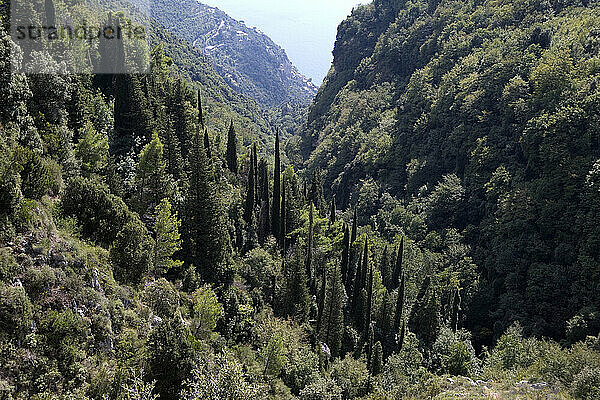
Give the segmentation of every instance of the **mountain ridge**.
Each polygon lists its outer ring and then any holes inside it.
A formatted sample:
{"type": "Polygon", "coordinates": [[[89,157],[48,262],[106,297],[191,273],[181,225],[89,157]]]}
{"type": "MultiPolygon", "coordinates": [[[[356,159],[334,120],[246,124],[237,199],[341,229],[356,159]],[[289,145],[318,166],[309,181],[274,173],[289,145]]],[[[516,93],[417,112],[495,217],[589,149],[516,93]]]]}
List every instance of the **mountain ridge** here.
{"type": "Polygon", "coordinates": [[[234,19],[220,9],[191,0],[185,0],[176,4],[169,0],[159,0],[153,3],[152,17],[172,32],[203,51],[211,61],[214,67],[233,90],[253,98],[265,108],[278,106],[287,102],[307,104],[317,92],[317,88],[310,79],[303,76],[288,58],[284,50],[258,29],[249,27],[244,23],[234,19]]]}

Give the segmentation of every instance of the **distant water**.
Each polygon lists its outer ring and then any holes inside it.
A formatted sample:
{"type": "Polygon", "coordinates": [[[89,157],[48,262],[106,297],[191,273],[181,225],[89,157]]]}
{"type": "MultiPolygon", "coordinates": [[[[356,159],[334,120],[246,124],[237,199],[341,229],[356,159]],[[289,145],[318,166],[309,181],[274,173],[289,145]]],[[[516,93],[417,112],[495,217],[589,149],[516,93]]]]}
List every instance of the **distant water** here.
{"type": "Polygon", "coordinates": [[[275,42],[286,50],[288,56],[303,74],[312,79],[315,84],[320,85],[327,73],[331,65],[333,48],[339,23],[347,17],[357,4],[370,2],[366,0],[303,0],[299,1],[281,0],[200,0],[201,2],[221,9],[235,19],[243,21],[250,27],[255,26],[268,35],[275,42]]]}

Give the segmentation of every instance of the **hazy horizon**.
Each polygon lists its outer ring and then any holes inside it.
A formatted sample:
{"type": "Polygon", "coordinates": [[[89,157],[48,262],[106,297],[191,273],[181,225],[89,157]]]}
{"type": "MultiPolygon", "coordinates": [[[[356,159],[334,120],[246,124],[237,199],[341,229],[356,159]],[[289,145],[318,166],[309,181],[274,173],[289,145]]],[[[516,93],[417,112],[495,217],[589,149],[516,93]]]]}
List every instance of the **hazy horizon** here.
{"type": "Polygon", "coordinates": [[[371,2],[366,0],[332,0],[325,2],[318,0],[307,0],[298,3],[273,0],[255,0],[251,2],[239,0],[201,0],[202,3],[221,9],[235,19],[244,21],[250,27],[255,26],[265,33],[276,43],[285,49],[290,59],[304,75],[313,79],[314,84],[321,85],[331,65],[333,47],[335,40],[338,26],[351,12],[354,6],[371,2]]]}

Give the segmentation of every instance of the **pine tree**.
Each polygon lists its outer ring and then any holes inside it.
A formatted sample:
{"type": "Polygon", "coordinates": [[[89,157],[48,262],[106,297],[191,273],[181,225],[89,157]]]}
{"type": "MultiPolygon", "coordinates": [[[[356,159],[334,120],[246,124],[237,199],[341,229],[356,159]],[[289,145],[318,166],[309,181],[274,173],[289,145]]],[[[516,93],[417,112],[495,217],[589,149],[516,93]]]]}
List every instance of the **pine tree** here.
{"type": "Polygon", "coordinates": [[[394,289],[398,287],[400,277],[402,273],[403,264],[404,242],[404,238],[402,238],[401,241],[398,251],[394,270],[392,278],[392,288],[394,289]]]}
{"type": "Polygon", "coordinates": [[[275,153],[274,178],[273,189],[272,216],[271,220],[272,226],[272,232],[275,237],[279,242],[280,239],[280,231],[281,223],[280,218],[281,212],[280,208],[281,204],[281,171],[280,150],[279,131],[276,132],[275,153]]]}
{"type": "Polygon", "coordinates": [[[244,219],[249,226],[253,221],[254,214],[255,208],[255,198],[256,188],[254,162],[253,163],[254,155],[254,147],[251,151],[250,160],[250,168],[248,174],[248,179],[246,197],[244,215],[244,219]]]}
{"type": "Polygon", "coordinates": [[[172,194],[172,184],[166,170],[167,168],[163,157],[164,147],[157,133],[154,132],[151,142],[146,145],[140,154],[135,179],[136,194],[134,199],[135,209],[141,214],[154,209],[160,202],[163,198],[168,197],[172,194]]]}
{"type": "Polygon", "coordinates": [[[187,260],[189,264],[194,264],[204,279],[210,282],[227,282],[231,277],[229,271],[225,268],[228,246],[227,240],[228,236],[224,219],[224,212],[220,195],[212,179],[212,174],[200,135],[194,134],[188,162],[190,169],[187,195],[184,204],[185,210],[183,224],[184,247],[187,260]]]}
{"type": "Polygon", "coordinates": [[[170,203],[167,199],[163,199],[160,204],[156,207],[155,214],[155,222],[154,226],[155,238],[154,261],[155,274],[158,276],[163,275],[172,269],[181,267],[184,262],[172,260],[173,255],[181,250],[181,239],[179,231],[181,223],[176,212],[172,212],[172,207],[170,203]]]}
{"type": "Polygon", "coordinates": [[[233,122],[233,120],[231,120],[229,129],[228,133],[228,137],[226,150],[226,154],[225,156],[228,168],[232,173],[237,174],[238,170],[237,145],[237,141],[236,134],[233,122]]]}

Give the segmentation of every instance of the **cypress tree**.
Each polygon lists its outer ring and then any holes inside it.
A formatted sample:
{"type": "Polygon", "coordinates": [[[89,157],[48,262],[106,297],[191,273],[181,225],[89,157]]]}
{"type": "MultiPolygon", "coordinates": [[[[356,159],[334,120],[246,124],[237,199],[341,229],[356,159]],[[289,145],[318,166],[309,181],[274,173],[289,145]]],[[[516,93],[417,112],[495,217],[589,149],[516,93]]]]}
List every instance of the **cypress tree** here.
{"type": "Polygon", "coordinates": [[[335,224],[336,220],[336,210],[335,195],[334,195],[331,202],[330,211],[330,223],[331,225],[335,224]]]}
{"type": "Polygon", "coordinates": [[[404,242],[404,237],[402,237],[400,245],[398,251],[394,270],[392,278],[392,284],[394,289],[398,286],[400,277],[402,273],[403,264],[404,242]]]}
{"type": "Polygon", "coordinates": [[[285,263],[284,271],[285,275],[285,288],[283,292],[283,297],[281,302],[286,316],[291,317],[295,317],[301,323],[305,322],[308,317],[310,306],[310,299],[308,291],[306,276],[300,252],[296,251],[293,261],[289,263],[285,263]]]}
{"type": "Polygon", "coordinates": [[[205,125],[204,120],[202,103],[200,90],[198,90],[197,93],[197,102],[198,106],[197,110],[198,112],[198,131],[202,133],[205,129],[205,125]]]}
{"type": "Polygon", "coordinates": [[[229,129],[228,134],[227,146],[226,151],[226,159],[227,165],[229,170],[235,174],[237,174],[238,170],[237,147],[237,141],[236,134],[233,122],[233,120],[231,120],[229,129]]]}
{"type": "Polygon", "coordinates": [[[184,218],[182,223],[184,240],[184,248],[188,264],[194,264],[205,280],[211,282],[226,282],[231,278],[225,269],[225,263],[228,245],[227,241],[228,235],[225,228],[224,213],[219,193],[212,179],[212,175],[200,135],[194,134],[188,162],[190,169],[187,194],[184,203],[184,218]]]}
{"type": "Polygon", "coordinates": [[[343,313],[343,283],[340,270],[335,264],[330,281],[326,308],[328,316],[327,321],[327,328],[325,338],[324,338],[331,351],[333,359],[334,358],[338,357],[341,346],[341,340],[344,332],[343,313]]]}
{"type": "Polygon", "coordinates": [[[457,289],[454,294],[453,302],[452,306],[451,325],[451,329],[455,332],[456,332],[458,328],[458,324],[460,308],[461,301],[460,290],[457,289]]]}
{"type": "Polygon", "coordinates": [[[113,83],[113,93],[119,94],[115,96],[114,107],[114,138],[111,149],[112,154],[118,156],[123,156],[129,153],[136,141],[135,138],[140,138],[143,143],[147,143],[151,138],[153,130],[151,110],[146,106],[146,102],[140,84],[139,80],[136,76],[127,74],[116,74],[113,83]]]}
{"type": "Polygon", "coordinates": [[[368,246],[368,237],[365,237],[365,241],[363,255],[363,260],[362,264],[361,273],[362,274],[360,282],[360,286],[364,288],[367,288],[368,282],[368,278],[370,270],[369,267],[369,259],[368,255],[369,251],[368,246]]]}
{"type": "MultiPolygon", "coordinates": [[[[369,268],[369,273],[367,285],[367,298],[365,326],[371,325],[372,321],[372,317],[373,295],[373,267],[372,264],[369,268]]],[[[365,265],[369,265],[367,260],[365,265]]]]}
{"type": "Polygon", "coordinates": [[[254,170],[255,194],[255,202],[256,204],[260,204],[260,194],[258,188],[258,183],[259,179],[258,174],[258,165],[257,148],[256,141],[255,143],[254,141],[252,151],[253,149],[253,157],[252,161],[254,170]]]}
{"type": "Polygon", "coordinates": [[[405,276],[403,273],[401,283],[398,289],[398,293],[397,298],[395,315],[394,324],[394,332],[397,333],[400,327],[400,323],[404,321],[404,316],[403,318],[404,313],[405,295],[405,276]]]}
{"type": "Polygon", "coordinates": [[[206,151],[207,157],[210,159],[212,159],[212,154],[210,142],[210,138],[209,137],[207,128],[204,128],[204,147],[206,151]]]}
{"type": "Polygon", "coordinates": [[[281,215],[280,219],[281,223],[280,232],[280,244],[284,255],[285,253],[285,245],[287,231],[286,222],[287,216],[286,193],[286,188],[285,177],[282,181],[281,204],[281,215]]]}
{"type": "Polygon", "coordinates": [[[246,197],[245,207],[244,214],[244,219],[249,226],[253,221],[254,212],[255,206],[255,197],[256,189],[254,163],[253,161],[254,157],[254,147],[251,151],[250,162],[250,167],[248,175],[248,179],[246,197]]]}
{"type": "Polygon", "coordinates": [[[371,372],[372,376],[376,376],[380,374],[382,372],[383,366],[383,350],[382,345],[380,341],[377,341],[374,347],[373,354],[372,367],[371,372]]]}
{"type": "Polygon", "coordinates": [[[368,370],[372,373],[373,362],[374,338],[374,330],[372,322],[366,328],[365,342],[366,346],[367,364],[368,370]]]}
{"type": "Polygon", "coordinates": [[[264,244],[265,240],[271,232],[271,226],[269,192],[269,186],[267,164],[265,160],[261,159],[259,166],[260,173],[259,174],[261,206],[260,210],[259,219],[258,235],[260,244],[264,244]]]}
{"type": "Polygon", "coordinates": [[[327,280],[327,274],[326,267],[323,267],[323,272],[321,282],[321,286],[319,294],[318,313],[317,320],[316,333],[319,338],[322,332],[323,317],[325,305],[326,288],[327,280]]]}
{"type": "Polygon", "coordinates": [[[165,127],[162,131],[163,136],[161,139],[164,143],[164,155],[167,166],[168,173],[177,181],[183,178],[183,162],[180,145],[178,138],[174,131],[170,118],[166,118],[165,127]]]}
{"type": "Polygon", "coordinates": [[[313,222],[314,224],[313,206],[311,202],[309,205],[309,224],[308,231],[307,250],[306,261],[305,266],[308,278],[311,283],[311,291],[313,288],[312,284],[313,280],[312,270],[314,269],[312,267],[313,239],[314,234],[313,230],[314,230],[313,222]]]}
{"type": "Polygon", "coordinates": [[[426,347],[430,347],[436,340],[439,328],[440,320],[440,303],[436,293],[428,278],[424,283],[420,293],[413,307],[409,321],[409,327],[411,331],[415,333],[420,340],[426,347]]]}
{"type": "Polygon", "coordinates": [[[280,150],[279,132],[278,129],[276,133],[275,150],[274,181],[273,186],[272,219],[271,217],[272,228],[272,233],[279,242],[280,236],[280,216],[281,212],[280,208],[281,204],[281,192],[280,194],[281,186],[281,173],[280,150]]]}
{"type": "MultiPolygon", "coordinates": [[[[359,302],[361,293],[363,287],[361,283],[362,271],[361,259],[360,257],[357,263],[356,270],[354,274],[352,286],[352,310],[357,311],[359,306],[360,306],[359,302]]],[[[355,321],[358,327],[363,322],[358,320],[358,316],[360,313],[355,314],[355,321]]]]}
{"type": "Polygon", "coordinates": [[[353,221],[351,235],[351,244],[354,244],[355,240],[356,242],[357,234],[357,208],[355,205],[354,210],[353,217],[353,221]]]}
{"type": "Polygon", "coordinates": [[[350,251],[350,234],[348,225],[344,224],[343,248],[342,252],[341,269],[342,282],[346,285],[347,280],[347,276],[349,271],[350,251]]]}
{"type": "Polygon", "coordinates": [[[392,290],[392,284],[391,286],[392,278],[392,271],[389,251],[389,247],[386,243],[384,250],[381,262],[381,269],[383,284],[388,290],[392,290]]]}
{"type": "Polygon", "coordinates": [[[398,349],[400,352],[403,348],[406,331],[406,325],[404,320],[402,323],[402,326],[399,334],[398,343],[398,349]]]}

